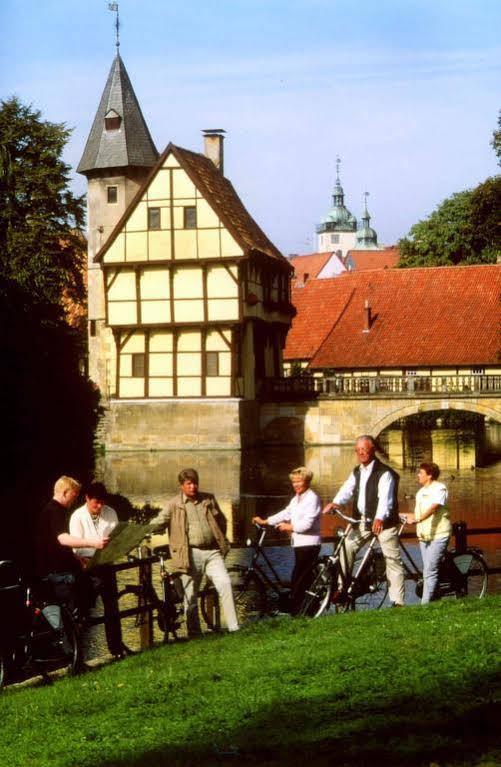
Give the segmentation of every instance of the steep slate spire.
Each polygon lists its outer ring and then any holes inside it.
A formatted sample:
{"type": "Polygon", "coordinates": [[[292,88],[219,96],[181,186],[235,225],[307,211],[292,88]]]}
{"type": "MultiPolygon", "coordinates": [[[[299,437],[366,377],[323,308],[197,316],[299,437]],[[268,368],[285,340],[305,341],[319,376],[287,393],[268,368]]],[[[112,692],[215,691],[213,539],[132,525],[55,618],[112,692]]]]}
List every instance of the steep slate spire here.
{"type": "Polygon", "coordinates": [[[118,52],[109,74],[82,158],[77,169],[79,173],[86,174],[111,168],[134,167],[152,167],[159,157],[149,132],[124,64],[118,52]]]}

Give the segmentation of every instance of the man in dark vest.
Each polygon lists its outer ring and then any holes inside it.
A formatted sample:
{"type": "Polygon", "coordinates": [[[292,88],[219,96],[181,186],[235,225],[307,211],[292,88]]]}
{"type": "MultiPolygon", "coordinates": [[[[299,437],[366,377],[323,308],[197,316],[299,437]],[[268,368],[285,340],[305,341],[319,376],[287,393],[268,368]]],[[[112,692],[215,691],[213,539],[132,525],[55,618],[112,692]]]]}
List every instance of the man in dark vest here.
{"type": "Polygon", "coordinates": [[[357,439],[355,449],[359,463],[342,486],[332,501],[324,507],[323,513],[327,513],[334,508],[340,508],[351,500],[353,517],[361,520],[361,524],[353,527],[345,539],[346,549],[346,557],[342,558],[341,565],[346,573],[351,572],[356,553],[373,535],[377,536],[385,559],[390,599],[394,606],[404,606],[404,570],[400,554],[398,535],[398,489],[399,475],[389,467],[378,460],[374,438],[364,434],[357,439]]]}

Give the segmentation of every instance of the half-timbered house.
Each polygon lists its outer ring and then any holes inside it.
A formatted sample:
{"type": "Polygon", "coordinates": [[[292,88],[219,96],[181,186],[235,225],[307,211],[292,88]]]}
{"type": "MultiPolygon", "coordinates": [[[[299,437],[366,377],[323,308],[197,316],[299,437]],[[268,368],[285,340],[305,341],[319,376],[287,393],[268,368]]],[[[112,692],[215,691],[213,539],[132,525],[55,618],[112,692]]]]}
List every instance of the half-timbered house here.
{"type": "Polygon", "coordinates": [[[223,130],[205,130],[205,155],[170,144],[158,158],[121,58],[116,56],[79,169],[88,177],[89,243],[89,349],[91,374],[110,404],[113,427],[109,440],[114,445],[166,447],[165,427],[178,429],[178,444],[193,446],[222,443],[230,432],[229,445],[239,443],[234,431],[241,428],[238,401],[255,401],[263,379],[282,375],[282,351],[294,311],[290,298],[291,266],[248,213],[230,182],[223,176],[223,130]],[[198,409],[179,409],[179,401],[198,400],[198,409]],[[217,421],[216,434],[207,433],[217,421]],[[142,423],[139,438],[135,425],[142,423]],[[225,411],[232,428],[225,425],[225,411]],[[129,430],[133,423],[136,437],[129,430]]]}

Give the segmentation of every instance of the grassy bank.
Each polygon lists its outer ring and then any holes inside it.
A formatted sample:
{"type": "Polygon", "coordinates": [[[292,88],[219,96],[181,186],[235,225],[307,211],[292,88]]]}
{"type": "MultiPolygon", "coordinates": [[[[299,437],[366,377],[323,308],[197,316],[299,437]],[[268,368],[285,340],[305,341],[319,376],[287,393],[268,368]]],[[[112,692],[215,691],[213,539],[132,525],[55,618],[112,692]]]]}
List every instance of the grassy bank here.
{"type": "Polygon", "coordinates": [[[159,767],[163,765],[288,765],[308,760],[309,764],[360,767],[367,765],[501,765],[501,724],[500,623],[501,597],[492,597],[482,602],[476,600],[338,616],[316,621],[282,619],[264,622],[235,634],[161,647],[75,679],[63,679],[48,687],[7,690],[0,694],[1,737],[0,764],[9,767],[98,767],[159,767]]]}

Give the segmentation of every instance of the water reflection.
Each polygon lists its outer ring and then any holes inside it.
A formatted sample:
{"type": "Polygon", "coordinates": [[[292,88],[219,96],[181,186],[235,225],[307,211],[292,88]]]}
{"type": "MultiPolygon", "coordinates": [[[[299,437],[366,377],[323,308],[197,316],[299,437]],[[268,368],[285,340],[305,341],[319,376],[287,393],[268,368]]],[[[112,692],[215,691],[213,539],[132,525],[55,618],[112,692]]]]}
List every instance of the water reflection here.
{"type": "MultiPolygon", "coordinates": [[[[267,515],[283,507],[292,494],[288,477],[291,468],[304,464],[314,471],[313,487],[324,501],[330,500],[356,463],[352,447],[339,446],[335,447],[275,447],[243,452],[235,451],[173,451],[142,453],[111,453],[101,457],[96,471],[111,492],[123,494],[135,505],[151,504],[161,506],[178,490],[177,475],[181,468],[191,466],[199,472],[201,489],[214,493],[228,519],[230,539],[236,544],[242,543],[251,531],[251,518],[255,515],[267,515]]],[[[501,460],[484,468],[467,468],[443,471],[442,479],[449,487],[452,520],[465,519],[471,527],[499,526],[501,518],[498,499],[501,495],[501,460]]],[[[417,489],[414,470],[397,466],[401,478],[399,495],[403,512],[412,505],[412,501],[406,500],[405,496],[414,495],[417,489]]]]}

